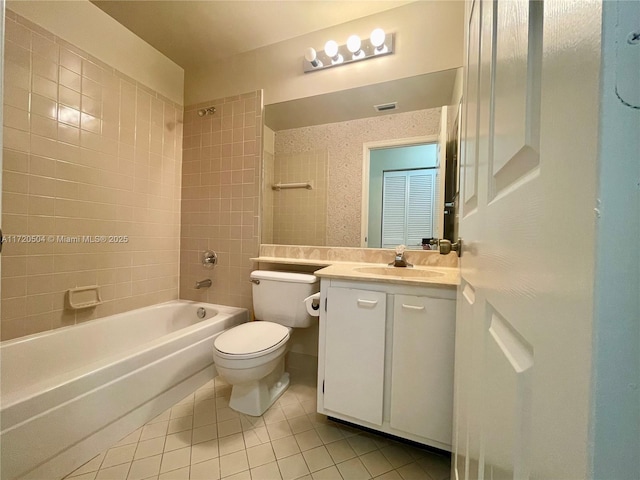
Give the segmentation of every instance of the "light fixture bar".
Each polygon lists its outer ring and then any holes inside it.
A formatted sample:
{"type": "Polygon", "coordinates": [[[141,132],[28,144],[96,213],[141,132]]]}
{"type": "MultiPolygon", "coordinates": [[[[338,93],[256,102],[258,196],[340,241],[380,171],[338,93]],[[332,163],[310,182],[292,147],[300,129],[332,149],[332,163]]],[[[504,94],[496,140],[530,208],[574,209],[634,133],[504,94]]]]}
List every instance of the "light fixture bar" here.
{"type": "Polygon", "coordinates": [[[369,38],[362,39],[360,49],[357,53],[357,55],[353,53],[348,49],[347,44],[339,45],[337,54],[331,57],[323,50],[316,52],[315,60],[311,61],[307,55],[303,60],[303,68],[305,73],[316,71],[364,60],[388,55],[394,53],[394,47],[395,33],[386,33],[383,48],[376,48],[369,38]],[[341,61],[336,61],[337,57],[341,61]]]}

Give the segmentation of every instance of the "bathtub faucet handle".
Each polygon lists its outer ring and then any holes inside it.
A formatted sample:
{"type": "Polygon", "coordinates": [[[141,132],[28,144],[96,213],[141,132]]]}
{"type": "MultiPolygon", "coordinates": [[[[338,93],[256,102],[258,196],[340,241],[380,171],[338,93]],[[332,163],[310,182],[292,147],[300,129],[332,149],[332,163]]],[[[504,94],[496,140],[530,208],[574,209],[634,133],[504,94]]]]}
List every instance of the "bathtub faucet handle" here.
{"type": "Polygon", "coordinates": [[[216,265],[218,260],[216,252],[209,250],[206,251],[202,253],[202,263],[204,267],[209,268],[210,268],[216,265]]]}

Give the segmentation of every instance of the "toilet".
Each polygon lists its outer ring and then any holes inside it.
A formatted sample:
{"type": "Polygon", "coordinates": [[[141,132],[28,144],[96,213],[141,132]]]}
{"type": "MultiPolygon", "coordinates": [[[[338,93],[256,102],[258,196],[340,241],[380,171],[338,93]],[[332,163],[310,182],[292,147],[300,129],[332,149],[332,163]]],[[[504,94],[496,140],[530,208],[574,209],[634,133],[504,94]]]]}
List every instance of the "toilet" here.
{"type": "Polygon", "coordinates": [[[292,328],[305,328],[310,326],[317,320],[307,312],[305,300],[319,291],[319,279],[311,274],[258,270],[251,273],[253,304],[256,321],[245,323],[232,328],[219,335],[214,342],[213,358],[217,371],[232,387],[229,406],[236,411],[254,416],[260,416],[270,407],[289,386],[289,374],[284,371],[284,359],[292,328]]]}

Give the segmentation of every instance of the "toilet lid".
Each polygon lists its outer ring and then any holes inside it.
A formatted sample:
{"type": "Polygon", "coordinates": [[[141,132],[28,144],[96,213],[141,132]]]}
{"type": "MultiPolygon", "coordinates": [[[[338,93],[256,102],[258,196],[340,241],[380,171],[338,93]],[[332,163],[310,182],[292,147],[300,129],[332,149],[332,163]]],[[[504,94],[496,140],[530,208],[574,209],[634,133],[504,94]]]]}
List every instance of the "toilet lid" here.
{"type": "Polygon", "coordinates": [[[282,325],[271,322],[263,321],[252,321],[234,327],[218,336],[214,342],[214,347],[220,352],[233,355],[245,355],[268,350],[289,338],[289,329],[282,325]]]}

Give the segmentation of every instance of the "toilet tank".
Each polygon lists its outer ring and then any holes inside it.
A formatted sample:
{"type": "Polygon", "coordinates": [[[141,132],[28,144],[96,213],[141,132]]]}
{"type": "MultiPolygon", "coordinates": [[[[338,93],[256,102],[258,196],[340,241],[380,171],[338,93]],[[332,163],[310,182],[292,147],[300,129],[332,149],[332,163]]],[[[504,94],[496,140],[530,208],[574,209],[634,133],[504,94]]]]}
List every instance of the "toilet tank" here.
{"type": "Polygon", "coordinates": [[[320,291],[319,280],[315,275],[300,273],[258,270],[251,273],[254,312],[257,320],[263,320],[281,324],[288,327],[303,328],[311,326],[316,320],[308,314],[304,302],[305,298],[320,291]]]}

